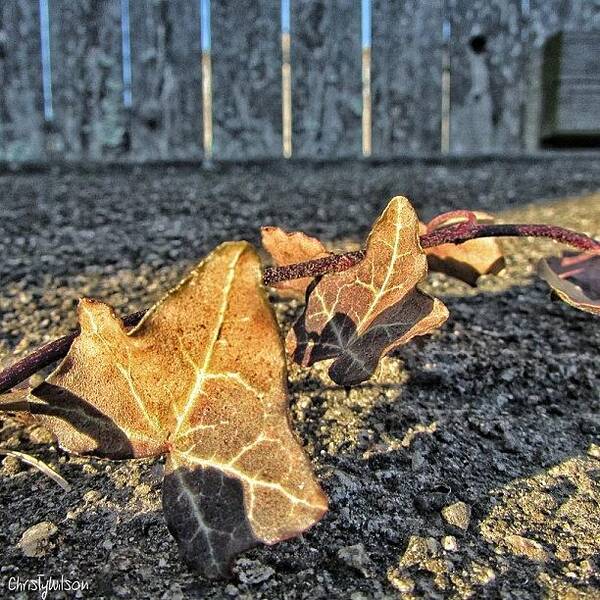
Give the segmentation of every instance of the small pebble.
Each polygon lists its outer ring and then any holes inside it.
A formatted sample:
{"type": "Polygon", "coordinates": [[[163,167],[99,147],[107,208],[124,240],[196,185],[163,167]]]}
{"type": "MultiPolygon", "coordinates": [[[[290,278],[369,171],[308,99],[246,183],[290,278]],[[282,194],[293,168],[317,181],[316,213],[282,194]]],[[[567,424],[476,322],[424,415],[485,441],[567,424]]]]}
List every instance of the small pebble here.
{"type": "Polygon", "coordinates": [[[84,501],[89,503],[93,503],[101,499],[101,493],[96,490],[90,490],[84,494],[83,497],[84,501]]]}
{"type": "Polygon", "coordinates": [[[600,445],[599,445],[592,443],[589,447],[587,451],[587,454],[592,457],[596,458],[600,458],[600,445]]]}
{"type": "Polygon", "coordinates": [[[415,586],[414,582],[411,578],[401,575],[397,569],[393,569],[388,572],[388,580],[393,587],[397,590],[403,594],[408,594],[413,591],[415,586]]]}
{"type": "Polygon", "coordinates": [[[29,557],[40,557],[45,555],[52,546],[50,541],[56,534],[58,530],[55,524],[49,521],[43,521],[27,529],[22,535],[17,545],[21,550],[24,556],[29,557]]]}
{"type": "Polygon", "coordinates": [[[506,543],[514,554],[525,556],[530,559],[539,562],[545,562],[548,557],[546,552],[539,542],[519,535],[508,535],[506,538],[506,543]]]}
{"type": "Polygon", "coordinates": [[[371,561],[362,543],[343,547],[338,550],[338,556],[341,561],[360,572],[366,577],[369,576],[371,561]]]}
{"type": "Polygon", "coordinates": [[[444,536],[442,539],[442,547],[447,551],[454,552],[458,550],[458,544],[456,538],[453,536],[444,536]]]}
{"type": "Polygon", "coordinates": [[[457,502],[447,506],[442,509],[442,515],[448,524],[449,524],[464,530],[468,529],[471,514],[471,510],[470,506],[463,502],[457,502]]]}
{"type": "Polygon", "coordinates": [[[257,584],[267,580],[275,573],[274,569],[261,563],[260,562],[242,558],[237,561],[237,565],[238,569],[240,582],[248,585],[257,584]]]}
{"type": "Polygon", "coordinates": [[[6,474],[10,476],[15,475],[23,470],[23,466],[20,460],[13,456],[7,456],[2,460],[3,470],[6,474]]]}

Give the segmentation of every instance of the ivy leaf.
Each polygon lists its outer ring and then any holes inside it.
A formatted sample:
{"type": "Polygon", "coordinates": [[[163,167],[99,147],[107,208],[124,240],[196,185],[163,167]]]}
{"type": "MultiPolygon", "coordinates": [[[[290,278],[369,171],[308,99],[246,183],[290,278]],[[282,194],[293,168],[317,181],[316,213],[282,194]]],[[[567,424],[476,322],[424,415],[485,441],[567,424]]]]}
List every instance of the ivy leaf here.
{"type": "MultiPolygon", "coordinates": [[[[277,227],[261,227],[261,234],[262,245],[272,258],[277,267],[308,261],[326,256],[330,254],[320,240],[300,232],[287,232],[277,227]]],[[[287,297],[304,297],[306,290],[313,278],[303,278],[276,283],[273,287],[279,290],[280,295],[287,297]]]]}
{"type": "Polygon", "coordinates": [[[550,285],[553,290],[563,301],[580,310],[594,314],[600,315],[600,251],[590,251],[581,253],[568,252],[559,257],[553,257],[541,260],[538,267],[539,274],[550,285]]]}
{"type": "Polygon", "coordinates": [[[336,358],[328,371],[332,380],[341,385],[354,385],[367,379],[373,374],[381,356],[414,337],[425,334],[439,327],[448,318],[448,311],[440,301],[418,290],[416,286],[427,275],[427,259],[419,243],[418,221],[414,210],[406,198],[394,197],[373,227],[367,241],[365,259],[344,272],[328,274],[315,281],[307,291],[307,301],[303,314],[288,334],[287,343],[288,352],[296,362],[305,366],[327,359],[336,358]]]}
{"type": "Polygon", "coordinates": [[[167,454],[167,463],[163,489],[163,506],[168,527],[177,540],[185,561],[209,577],[226,575],[232,556],[260,542],[270,544],[298,534],[313,524],[325,513],[328,503],[313,474],[310,463],[289,426],[285,353],[275,318],[261,282],[261,265],[255,250],[245,242],[222,244],[151,310],[135,328],[128,333],[109,305],[84,298],[78,307],[81,332],[63,362],[45,382],[33,390],[31,411],[55,433],[62,447],[70,451],[118,459],[167,454]]]}
{"type": "MultiPolygon", "coordinates": [[[[472,286],[476,286],[478,278],[483,275],[491,274],[496,275],[504,269],[505,263],[502,247],[499,241],[494,238],[480,238],[466,241],[460,244],[449,243],[425,249],[430,270],[440,272],[463,281],[472,286]]],[[[482,224],[495,222],[493,216],[484,212],[474,211],[454,211],[440,215],[425,225],[421,225],[421,232],[424,234],[441,228],[450,226],[466,220],[482,224]]]]}

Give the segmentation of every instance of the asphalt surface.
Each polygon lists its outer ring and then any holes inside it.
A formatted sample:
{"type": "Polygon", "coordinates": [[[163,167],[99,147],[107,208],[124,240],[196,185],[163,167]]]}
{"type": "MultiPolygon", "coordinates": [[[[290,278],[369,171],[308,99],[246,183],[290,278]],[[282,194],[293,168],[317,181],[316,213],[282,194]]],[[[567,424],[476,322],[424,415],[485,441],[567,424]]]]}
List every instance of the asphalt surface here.
{"type": "MultiPolygon", "coordinates": [[[[300,538],[249,551],[237,560],[231,582],[206,582],[182,565],[159,508],[162,460],[113,462],[67,456],[39,426],[0,416],[0,447],[31,453],[56,468],[73,486],[68,493],[33,469],[8,456],[0,465],[0,596],[30,598],[40,594],[10,590],[16,578],[66,577],[89,585],[80,597],[163,598],[431,598],[470,597],[485,598],[596,597],[600,592],[600,430],[599,319],[550,300],[546,286],[532,276],[537,258],[560,249],[550,241],[507,241],[508,267],[499,277],[485,277],[477,290],[435,274],[426,287],[445,301],[452,315],[442,330],[387,357],[373,380],[350,391],[333,386],[323,365],[289,371],[293,422],[332,504],[326,518],[300,538]],[[22,537],[32,526],[42,539],[38,557],[28,557],[22,537]]],[[[374,218],[393,195],[407,195],[425,220],[450,209],[475,208],[499,213],[502,221],[555,222],[599,236],[600,230],[599,160],[562,158],[533,161],[487,161],[369,165],[364,163],[222,166],[209,171],[196,167],[61,169],[0,174],[0,355],[9,361],[74,326],[76,301],[82,294],[108,301],[123,315],[153,303],[184,274],[186,270],[221,241],[244,238],[258,244],[260,224],[308,231],[340,249],[362,240],[374,218]]],[[[289,328],[300,308],[295,302],[274,301],[283,329],[289,328]]]]}

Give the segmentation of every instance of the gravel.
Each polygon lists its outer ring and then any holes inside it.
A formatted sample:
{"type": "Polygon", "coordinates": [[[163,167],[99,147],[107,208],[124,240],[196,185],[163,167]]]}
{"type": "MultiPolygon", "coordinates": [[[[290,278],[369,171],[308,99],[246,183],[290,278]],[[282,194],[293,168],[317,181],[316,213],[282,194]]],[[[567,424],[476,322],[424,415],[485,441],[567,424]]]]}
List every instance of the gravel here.
{"type": "MultiPolygon", "coordinates": [[[[81,597],[132,598],[312,598],[478,597],[561,598],[575,593],[600,594],[600,430],[599,319],[551,301],[545,285],[532,277],[536,259],[559,249],[550,241],[507,240],[508,267],[500,277],[484,277],[476,290],[435,274],[426,287],[445,301],[452,315],[442,330],[387,357],[373,380],[349,391],[332,386],[323,364],[310,369],[289,368],[293,421],[330,499],[331,509],[324,519],[300,538],[250,551],[236,561],[231,581],[206,582],[183,566],[162,517],[160,502],[161,460],[111,462],[70,456],[57,449],[40,427],[6,416],[0,418],[1,446],[33,454],[58,470],[73,485],[69,493],[24,464],[0,463],[0,595],[31,598],[34,593],[10,591],[11,578],[64,577],[88,583],[81,597]],[[26,533],[43,522],[52,526],[44,556],[24,556],[18,543],[26,533]],[[448,519],[448,508],[458,504],[465,519],[448,519]]],[[[258,241],[258,226],[268,224],[304,230],[342,248],[358,242],[390,197],[400,194],[410,197],[424,219],[454,208],[475,208],[500,213],[501,220],[555,222],[600,235],[600,160],[559,156],[538,160],[323,164],[284,163],[218,166],[63,168],[0,174],[0,354],[7,362],[73,327],[76,299],[85,294],[111,303],[123,314],[151,304],[209,249],[228,238],[258,241]]],[[[274,301],[283,329],[288,328],[299,310],[297,302],[274,301]]]]}

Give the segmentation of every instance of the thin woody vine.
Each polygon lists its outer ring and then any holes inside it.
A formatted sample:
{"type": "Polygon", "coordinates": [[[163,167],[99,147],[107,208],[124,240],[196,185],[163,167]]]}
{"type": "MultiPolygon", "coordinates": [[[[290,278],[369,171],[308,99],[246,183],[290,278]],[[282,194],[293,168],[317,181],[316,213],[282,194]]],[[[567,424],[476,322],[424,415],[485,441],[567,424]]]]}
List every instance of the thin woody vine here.
{"type": "Polygon", "coordinates": [[[66,452],[117,460],[164,456],[166,461],[162,492],[164,517],[185,562],[206,577],[227,577],[233,557],[258,543],[271,544],[301,534],[327,512],[327,499],[290,424],[287,384],[287,360],[306,367],[329,360],[329,377],[340,386],[355,386],[369,379],[376,371],[380,358],[399,346],[441,327],[450,314],[442,302],[418,289],[430,270],[440,271],[474,285],[481,275],[500,273],[505,263],[500,237],[545,237],[572,248],[561,255],[540,261],[538,272],[556,296],[576,308],[600,316],[600,242],[585,235],[556,226],[530,224],[497,224],[489,214],[469,211],[446,212],[423,225],[407,198],[394,197],[375,222],[362,250],[332,254],[320,241],[301,232],[288,233],[276,227],[262,228],[262,244],[274,263],[264,268],[257,252],[248,242],[225,242],[216,248],[154,306],[120,319],[109,304],[83,297],[78,306],[79,329],[37,349],[0,372],[0,411],[26,414],[49,429],[66,452]],[[304,310],[283,341],[266,288],[282,296],[304,298],[304,310]],[[58,366],[41,384],[27,386],[30,376],[60,360],[58,366]]]}

